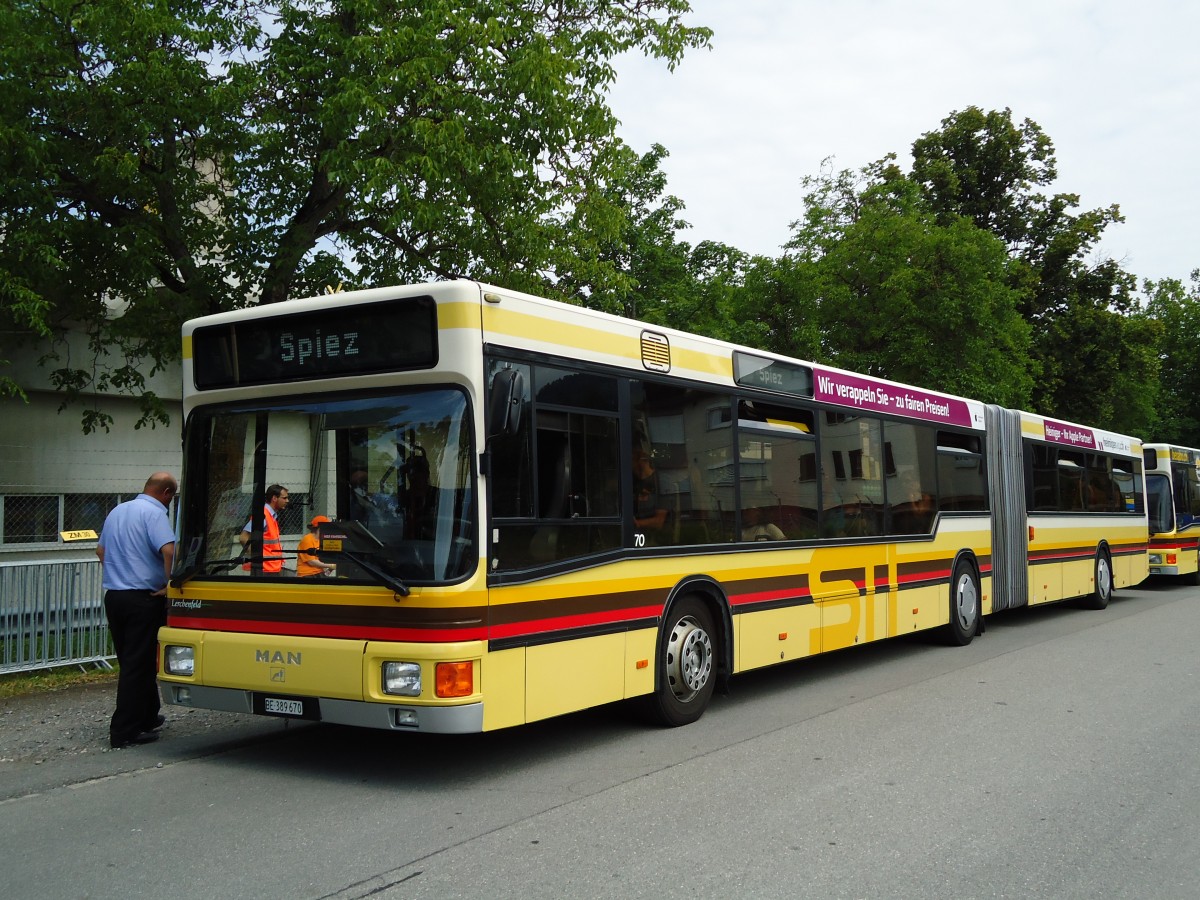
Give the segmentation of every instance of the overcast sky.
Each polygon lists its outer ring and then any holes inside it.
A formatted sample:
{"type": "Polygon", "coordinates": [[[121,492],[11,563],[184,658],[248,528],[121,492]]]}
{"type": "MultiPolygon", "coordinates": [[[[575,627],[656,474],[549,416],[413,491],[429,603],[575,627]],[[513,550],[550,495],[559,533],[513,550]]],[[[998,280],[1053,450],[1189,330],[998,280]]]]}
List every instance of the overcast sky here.
{"type": "Polygon", "coordinates": [[[712,51],[691,51],[673,74],[659,61],[626,56],[610,98],[625,140],[642,153],[657,141],[667,148],[668,191],[685,202],[689,243],[712,238],[751,253],[776,256],[803,210],[801,178],[820,173],[822,160],[833,156],[835,169],[858,168],[893,151],[907,169],[912,142],[951,113],[975,104],[986,111],[1010,108],[1016,121],[1032,118],[1055,143],[1059,179],[1053,190],[1080,194],[1082,209],[1119,204],[1127,222],[1111,226],[1100,250],[1142,279],[1172,277],[1186,281],[1200,262],[1196,217],[1200,199],[1200,2],[1164,0],[801,0],[692,0],[690,23],[713,28],[712,51]]]}

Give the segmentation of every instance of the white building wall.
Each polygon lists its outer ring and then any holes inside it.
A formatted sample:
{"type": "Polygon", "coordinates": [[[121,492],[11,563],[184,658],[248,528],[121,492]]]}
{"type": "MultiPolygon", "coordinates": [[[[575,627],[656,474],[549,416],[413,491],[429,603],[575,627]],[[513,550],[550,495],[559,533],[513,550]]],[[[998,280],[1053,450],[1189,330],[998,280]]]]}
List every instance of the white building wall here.
{"type": "MultiPolygon", "coordinates": [[[[84,435],[81,424],[82,407],[74,404],[59,411],[64,395],[52,389],[48,371],[62,362],[43,368],[36,362],[45,348],[17,348],[8,372],[26,390],[28,402],[12,398],[0,399],[0,562],[39,562],[94,557],[95,542],[64,544],[61,540],[32,542],[10,540],[11,529],[5,529],[5,510],[12,517],[36,504],[44,513],[53,507],[50,498],[58,498],[60,525],[73,515],[66,508],[85,494],[117,495],[122,501],[138,494],[151,473],[166,470],[178,475],[182,459],[181,442],[182,425],[180,368],[176,364],[148,379],[148,387],[162,398],[171,419],[170,426],[134,428],[141,412],[136,398],[110,395],[86,397],[114,418],[110,430],[84,435]]],[[[83,336],[74,336],[64,350],[75,364],[86,358],[86,344],[83,336]]]]}

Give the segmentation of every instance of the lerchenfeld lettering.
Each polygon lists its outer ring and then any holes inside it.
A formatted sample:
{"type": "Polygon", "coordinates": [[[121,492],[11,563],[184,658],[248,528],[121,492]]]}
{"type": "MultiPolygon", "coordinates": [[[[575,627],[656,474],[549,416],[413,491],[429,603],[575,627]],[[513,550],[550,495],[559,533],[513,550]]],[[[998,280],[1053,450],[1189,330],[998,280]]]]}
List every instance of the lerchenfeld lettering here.
{"type": "Polygon", "coordinates": [[[285,653],[277,650],[255,650],[255,661],[261,663],[292,665],[301,665],[301,652],[293,652],[289,651],[285,653]]]}

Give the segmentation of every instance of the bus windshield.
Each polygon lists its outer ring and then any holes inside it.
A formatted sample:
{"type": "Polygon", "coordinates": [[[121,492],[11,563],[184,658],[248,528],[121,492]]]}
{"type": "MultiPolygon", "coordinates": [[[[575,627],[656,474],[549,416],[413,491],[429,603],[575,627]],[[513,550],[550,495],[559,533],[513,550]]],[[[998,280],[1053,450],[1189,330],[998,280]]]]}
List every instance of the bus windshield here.
{"type": "Polygon", "coordinates": [[[423,388],[350,398],[328,395],[196,409],[188,423],[185,448],[189,469],[184,501],[177,580],[216,576],[271,579],[322,576],[393,586],[442,583],[466,577],[477,563],[472,444],[466,395],[455,388],[423,388]]]}

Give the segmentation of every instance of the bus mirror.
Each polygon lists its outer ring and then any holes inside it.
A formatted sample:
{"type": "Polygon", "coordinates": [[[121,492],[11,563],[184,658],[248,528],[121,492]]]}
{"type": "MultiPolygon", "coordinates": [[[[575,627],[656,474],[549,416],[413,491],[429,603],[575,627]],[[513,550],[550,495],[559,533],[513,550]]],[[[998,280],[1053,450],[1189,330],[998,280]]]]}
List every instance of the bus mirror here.
{"type": "Polygon", "coordinates": [[[494,375],[491,387],[488,423],[488,434],[489,438],[501,435],[511,435],[519,430],[524,394],[524,377],[521,371],[514,369],[502,369],[494,375]]]}

